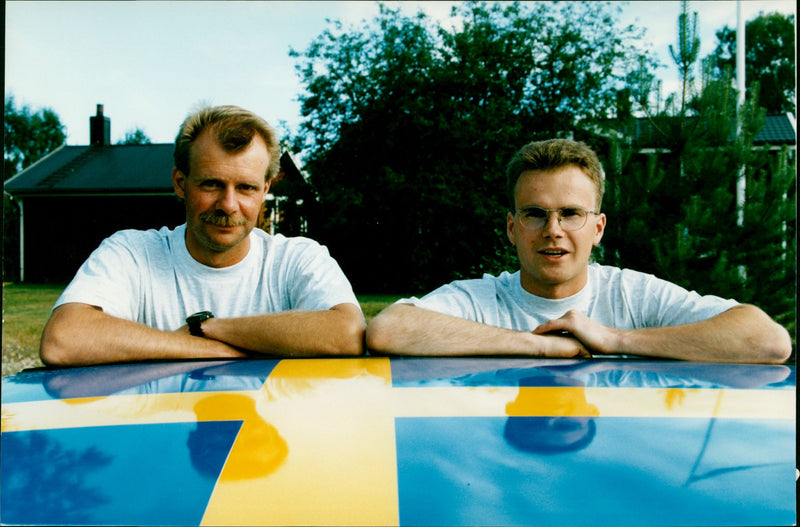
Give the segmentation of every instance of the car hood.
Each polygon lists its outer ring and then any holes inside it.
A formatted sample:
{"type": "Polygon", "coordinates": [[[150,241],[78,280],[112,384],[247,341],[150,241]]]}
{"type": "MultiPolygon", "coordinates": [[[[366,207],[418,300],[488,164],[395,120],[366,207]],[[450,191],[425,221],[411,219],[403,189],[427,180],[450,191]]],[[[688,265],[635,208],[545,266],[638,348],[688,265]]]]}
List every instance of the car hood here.
{"type": "Polygon", "coordinates": [[[365,358],[159,362],[27,371],[2,379],[2,428],[0,509],[3,524],[258,525],[779,525],[795,521],[795,366],[715,364],[627,359],[365,358]]]}

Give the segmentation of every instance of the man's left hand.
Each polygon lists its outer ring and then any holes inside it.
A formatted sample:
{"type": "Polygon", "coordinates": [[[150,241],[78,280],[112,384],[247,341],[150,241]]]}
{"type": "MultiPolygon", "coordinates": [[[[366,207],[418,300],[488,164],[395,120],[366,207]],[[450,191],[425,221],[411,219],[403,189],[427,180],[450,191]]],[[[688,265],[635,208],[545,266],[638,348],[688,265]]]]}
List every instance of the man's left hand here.
{"type": "Polygon", "coordinates": [[[616,344],[619,339],[620,331],[605,326],[591,319],[579,311],[571,310],[559,318],[551,320],[537,327],[533,332],[537,334],[546,334],[561,331],[565,331],[578,340],[592,353],[603,354],[612,354],[618,351],[616,344]]]}

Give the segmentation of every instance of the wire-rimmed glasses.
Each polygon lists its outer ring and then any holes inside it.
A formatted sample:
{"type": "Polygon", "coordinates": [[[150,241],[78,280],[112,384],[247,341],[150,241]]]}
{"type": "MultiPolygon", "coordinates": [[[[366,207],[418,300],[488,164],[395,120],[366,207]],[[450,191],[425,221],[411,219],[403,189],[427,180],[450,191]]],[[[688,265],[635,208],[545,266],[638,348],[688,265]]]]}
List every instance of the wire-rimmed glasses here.
{"type": "Polygon", "coordinates": [[[522,209],[516,209],[516,213],[523,227],[530,230],[540,230],[547,224],[551,213],[556,213],[558,221],[562,229],[569,231],[579,230],[586,225],[588,214],[598,214],[601,212],[572,207],[568,207],[556,209],[548,209],[537,207],[527,207],[522,209]]]}

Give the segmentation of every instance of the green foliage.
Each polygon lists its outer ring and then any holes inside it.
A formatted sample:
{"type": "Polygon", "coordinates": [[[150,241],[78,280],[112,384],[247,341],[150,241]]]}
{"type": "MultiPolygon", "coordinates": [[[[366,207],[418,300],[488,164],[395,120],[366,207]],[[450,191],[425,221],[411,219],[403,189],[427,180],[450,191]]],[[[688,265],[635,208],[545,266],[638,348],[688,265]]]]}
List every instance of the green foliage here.
{"type": "Polygon", "coordinates": [[[796,157],[787,149],[770,151],[768,146],[754,146],[753,139],[764,123],[764,111],[755,99],[748,99],[743,108],[737,109],[736,93],[728,76],[714,77],[707,70],[699,91],[681,107],[656,111],[648,110],[652,117],[636,141],[616,146],[624,152],[625,162],[609,174],[606,207],[609,220],[603,243],[602,258],[604,262],[649,272],[704,294],[713,294],[759,305],[776,318],[794,321],[795,260],[796,250],[795,213],[796,157]],[[743,206],[737,204],[736,189],[741,167],[744,171],[746,194],[743,206]]]}
{"type": "MultiPolygon", "coordinates": [[[[747,98],[758,97],[761,105],[769,114],[796,113],[795,18],[793,14],[786,15],[776,12],[767,14],[762,14],[745,23],[745,74],[747,98]]],[[[735,70],[736,58],[736,30],[727,26],[716,32],[717,42],[715,50],[709,57],[709,65],[718,75],[735,70]]]]}
{"type": "Polygon", "coordinates": [[[382,5],[374,22],[346,30],[336,21],[303,52],[293,51],[306,92],[300,96],[304,121],[295,146],[308,151],[306,167],[320,202],[319,216],[311,223],[313,235],[328,245],[358,290],[426,290],[458,277],[470,277],[515,266],[505,234],[505,165],[514,151],[527,142],[572,130],[577,123],[613,116],[617,91],[638,62],[638,52],[633,43],[640,35],[631,27],[618,28],[618,10],[606,3],[468,3],[458,4],[453,10],[464,26],[443,28],[422,15],[408,16],[382,5]]]}
{"type": "MultiPolygon", "coordinates": [[[[13,96],[7,96],[4,107],[4,158],[3,177],[5,181],[21,170],[29,166],[64,143],[66,134],[58,116],[51,109],[45,108],[34,112],[27,106],[17,107],[13,96]]],[[[3,279],[15,279],[19,273],[19,210],[9,197],[4,194],[3,201],[3,279]]]]}
{"type": "Polygon", "coordinates": [[[16,107],[13,95],[5,100],[4,111],[4,181],[20,170],[26,168],[49,152],[62,145],[66,138],[66,134],[58,116],[51,109],[47,108],[34,112],[28,106],[16,107]]]}
{"type": "Polygon", "coordinates": [[[150,139],[143,130],[139,128],[127,131],[124,138],[116,144],[123,145],[141,145],[152,144],[150,139]]]}
{"type": "Polygon", "coordinates": [[[678,36],[676,48],[671,45],[669,47],[670,54],[676,64],[682,79],[682,93],[681,104],[683,109],[687,96],[687,87],[689,87],[692,79],[692,68],[699,55],[700,45],[700,41],[697,35],[697,13],[689,14],[688,9],[688,2],[682,2],[682,11],[678,19],[678,25],[677,34],[678,36]]]}

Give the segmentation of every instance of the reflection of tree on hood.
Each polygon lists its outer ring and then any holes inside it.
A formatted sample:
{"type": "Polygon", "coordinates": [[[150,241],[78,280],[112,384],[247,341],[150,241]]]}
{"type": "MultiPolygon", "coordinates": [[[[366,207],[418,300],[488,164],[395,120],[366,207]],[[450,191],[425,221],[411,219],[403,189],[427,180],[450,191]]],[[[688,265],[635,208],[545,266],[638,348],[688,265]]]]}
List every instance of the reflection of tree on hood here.
{"type": "Polygon", "coordinates": [[[210,461],[218,459],[219,452],[226,452],[230,448],[229,455],[219,479],[224,480],[248,479],[267,475],[275,471],[283,462],[288,454],[288,445],[273,426],[263,420],[256,410],[254,399],[245,395],[237,394],[216,394],[202,399],[195,404],[194,409],[197,416],[197,427],[190,435],[188,441],[192,463],[200,473],[213,477],[218,475],[218,464],[210,461]],[[215,420],[228,416],[244,420],[234,442],[230,447],[230,435],[226,432],[222,434],[215,420]]]}
{"type": "Polygon", "coordinates": [[[390,374],[386,362],[370,359],[350,359],[344,360],[338,359],[317,358],[313,359],[297,359],[280,361],[274,368],[265,382],[263,390],[266,394],[269,401],[273,401],[308,394],[332,383],[357,379],[382,383],[387,383],[390,374]]]}
{"type": "Polygon", "coordinates": [[[520,388],[517,398],[506,405],[506,413],[510,416],[504,430],[504,437],[511,445],[520,450],[533,453],[550,454],[579,450],[586,447],[594,438],[596,431],[595,417],[599,415],[597,407],[588,403],[585,396],[585,386],[579,380],[567,377],[545,376],[520,378],[520,388]],[[541,390],[527,388],[542,388],[547,391],[544,397],[541,390]]]}
{"type": "Polygon", "coordinates": [[[58,518],[62,525],[92,523],[91,509],[107,505],[111,501],[103,487],[93,475],[111,463],[112,457],[95,446],[71,448],[52,436],[46,431],[3,433],[0,460],[4,480],[2,500],[3,524],[52,524],[53,518],[58,518]]]}

